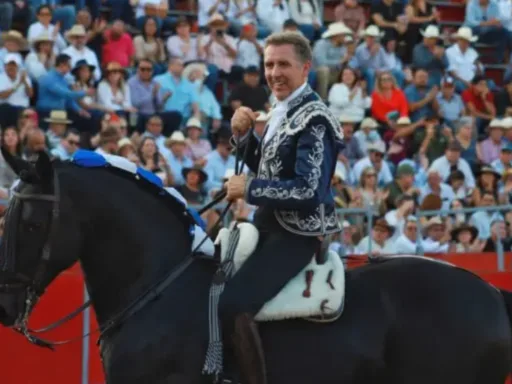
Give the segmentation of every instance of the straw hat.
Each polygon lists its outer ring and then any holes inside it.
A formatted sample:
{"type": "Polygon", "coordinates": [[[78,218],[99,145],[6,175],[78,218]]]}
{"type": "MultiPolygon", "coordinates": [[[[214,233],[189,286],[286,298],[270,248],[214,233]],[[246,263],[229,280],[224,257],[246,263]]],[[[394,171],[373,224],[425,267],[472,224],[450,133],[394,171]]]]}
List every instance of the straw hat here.
{"type": "Polygon", "coordinates": [[[8,41],[14,41],[18,43],[20,47],[20,50],[25,50],[27,47],[28,43],[21,33],[15,30],[10,30],[7,32],[5,32],[1,34],[1,38],[3,43],[7,42],[8,41]]]}
{"type": "Polygon", "coordinates": [[[379,125],[376,120],[370,117],[366,117],[368,118],[363,119],[360,125],[361,130],[362,129],[367,128],[371,129],[375,129],[379,127],[379,125]]]}
{"type": "Polygon", "coordinates": [[[353,34],[353,31],[344,24],[345,23],[339,22],[335,22],[337,23],[331,23],[328,27],[327,31],[326,31],[321,35],[322,39],[326,39],[331,37],[348,34],[349,35],[353,34]]]}
{"type": "Polygon", "coordinates": [[[207,66],[203,63],[192,63],[187,65],[184,69],[182,73],[182,78],[184,78],[188,79],[192,73],[192,72],[196,71],[200,71],[203,76],[206,77],[210,74],[209,73],[207,69],[207,66]]]}
{"type": "Polygon", "coordinates": [[[442,219],[438,216],[433,216],[435,217],[430,218],[425,225],[424,230],[427,231],[433,226],[438,225],[440,225],[445,226],[445,225],[442,219]]]}
{"type": "Polygon", "coordinates": [[[41,33],[38,36],[31,41],[34,45],[38,43],[45,42],[49,42],[53,44],[54,42],[53,38],[50,35],[50,34],[45,31],[41,33]]]}
{"type": "Polygon", "coordinates": [[[461,39],[465,40],[469,42],[476,42],[478,39],[478,37],[473,35],[471,28],[462,26],[457,30],[458,31],[451,36],[456,39],[461,39]]]}
{"type": "Polygon", "coordinates": [[[165,145],[167,146],[171,146],[174,144],[184,144],[186,143],[186,139],[184,135],[181,131],[174,131],[169,138],[165,141],[165,145]]]}
{"type": "Polygon", "coordinates": [[[226,20],[223,15],[219,13],[216,13],[212,15],[208,21],[208,26],[216,24],[220,26],[221,25],[226,26],[229,24],[226,20]]]}
{"type": "Polygon", "coordinates": [[[68,39],[74,37],[84,37],[87,35],[84,26],[80,24],[75,24],[70,30],[65,33],[65,37],[68,39]]]}
{"type": "Polygon", "coordinates": [[[197,128],[202,130],[202,126],[201,122],[198,118],[194,117],[190,117],[192,118],[189,118],[186,124],[186,129],[191,128],[197,128]]]}
{"type": "Polygon", "coordinates": [[[63,110],[52,110],[49,117],[45,119],[46,122],[60,124],[70,124],[73,122],[67,118],[67,112],[63,110]]]}
{"type": "Polygon", "coordinates": [[[344,114],[342,114],[339,118],[339,122],[342,123],[349,124],[353,124],[357,123],[357,120],[352,116],[344,114]]]}
{"type": "Polygon", "coordinates": [[[373,37],[377,38],[385,36],[383,31],[382,33],[378,27],[374,25],[369,25],[363,32],[363,36],[366,37],[373,37]]]}
{"type": "Polygon", "coordinates": [[[126,70],[117,62],[111,62],[109,63],[108,63],[105,69],[105,71],[107,74],[111,72],[117,71],[121,72],[126,73],[126,70]]]}
{"type": "Polygon", "coordinates": [[[501,179],[501,173],[500,173],[492,167],[485,165],[484,164],[476,173],[476,175],[479,176],[483,174],[490,174],[494,175],[497,179],[501,179]]]}
{"type": "Polygon", "coordinates": [[[120,139],[117,144],[118,146],[118,153],[123,147],[127,146],[130,146],[134,148],[135,148],[134,144],[133,143],[129,138],[125,137],[121,139],[120,139]]]}
{"type": "Polygon", "coordinates": [[[426,38],[440,38],[440,32],[438,27],[434,25],[430,25],[424,30],[420,30],[421,35],[426,38]]]}

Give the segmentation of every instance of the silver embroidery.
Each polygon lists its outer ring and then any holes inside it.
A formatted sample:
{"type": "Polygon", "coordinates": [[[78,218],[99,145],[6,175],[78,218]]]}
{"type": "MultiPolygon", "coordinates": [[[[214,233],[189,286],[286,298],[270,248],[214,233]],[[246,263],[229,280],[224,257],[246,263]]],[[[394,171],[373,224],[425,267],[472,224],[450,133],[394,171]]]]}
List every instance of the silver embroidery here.
{"type": "Polygon", "coordinates": [[[313,118],[317,116],[324,116],[329,122],[337,139],[342,140],[343,138],[343,133],[339,122],[323,102],[319,101],[312,101],[299,108],[299,109],[293,116],[289,124],[284,128],[287,135],[293,135],[303,130],[311,120],[313,118]]]}
{"type": "Polygon", "coordinates": [[[304,232],[307,232],[312,235],[317,235],[330,233],[339,231],[338,224],[338,219],[334,211],[326,216],[321,211],[320,207],[317,207],[314,215],[311,215],[305,218],[300,217],[297,211],[276,211],[276,217],[279,223],[292,232],[299,233],[297,229],[304,232]]]}

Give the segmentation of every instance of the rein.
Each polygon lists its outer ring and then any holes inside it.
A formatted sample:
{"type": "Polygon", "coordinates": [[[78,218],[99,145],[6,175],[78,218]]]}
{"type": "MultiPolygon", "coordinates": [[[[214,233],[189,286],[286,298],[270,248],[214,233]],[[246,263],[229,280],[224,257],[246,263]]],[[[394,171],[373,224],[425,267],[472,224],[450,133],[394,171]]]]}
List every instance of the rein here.
{"type": "MultiPolygon", "coordinates": [[[[56,346],[68,344],[80,340],[93,334],[100,333],[98,345],[108,333],[144,308],[148,304],[160,296],[170,284],[176,280],[196,259],[194,255],[209,237],[207,233],[198,244],[179,264],[151,286],[111,319],[100,325],[95,329],[83,335],[63,341],[50,341],[37,337],[36,334],[44,333],[59,327],[77,316],[93,304],[91,298],[69,314],[49,325],[36,330],[31,330],[28,326],[28,321],[32,310],[44,292],[41,283],[50,258],[51,241],[56,235],[56,229],[59,217],[60,190],[57,172],[54,176],[54,195],[22,194],[14,190],[13,197],[22,200],[48,201],[53,203],[52,216],[50,229],[41,254],[40,263],[32,280],[21,276],[27,282],[27,296],[25,309],[18,319],[13,329],[24,336],[29,342],[37,346],[54,350],[56,346]]],[[[240,175],[243,168],[242,164],[246,162],[248,151],[248,145],[244,150],[243,156],[240,160],[240,134],[237,134],[235,140],[235,175],[240,175]]],[[[202,214],[223,200],[227,194],[227,190],[223,190],[213,200],[200,209],[197,213],[202,214]]],[[[217,227],[223,220],[232,204],[230,200],[219,216],[213,227],[217,227]]],[[[254,125],[249,129],[248,136],[254,132],[254,125]]],[[[9,285],[0,285],[1,289],[9,289],[9,285]]]]}

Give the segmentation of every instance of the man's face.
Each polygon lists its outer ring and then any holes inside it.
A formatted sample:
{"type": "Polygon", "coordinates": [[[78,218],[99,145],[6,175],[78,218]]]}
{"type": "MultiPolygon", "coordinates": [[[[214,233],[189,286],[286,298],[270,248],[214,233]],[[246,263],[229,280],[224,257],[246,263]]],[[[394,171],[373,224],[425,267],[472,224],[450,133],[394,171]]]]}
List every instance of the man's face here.
{"type": "Polygon", "coordinates": [[[50,127],[51,129],[57,136],[61,136],[65,133],[66,129],[66,124],[54,123],[50,123],[50,127]]]}
{"type": "Polygon", "coordinates": [[[48,8],[45,7],[41,9],[37,16],[38,20],[44,25],[46,25],[50,24],[52,17],[52,13],[49,8],[48,8]]]}
{"type": "Polygon", "coordinates": [[[186,146],[184,143],[173,143],[170,149],[176,157],[181,157],[185,154],[184,153],[186,146]]]}
{"type": "Polygon", "coordinates": [[[188,37],[190,34],[190,27],[188,23],[181,23],[176,27],[176,31],[179,37],[188,37]]]}
{"type": "Polygon", "coordinates": [[[265,76],[270,89],[278,100],[284,100],[294,91],[298,88],[306,81],[309,70],[311,66],[311,62],[303,62],[299,60],[292,45],[270,45],[265,50],[264,58],[265,70],[265,76]]]}
{"type": "Polygon", "coordinates": [[[377,226],[372,230],[374,240],[379,243],[383,243],[384,242],[389,238],[389,234],[388,230],[384,229],[383,227],[377,226]]]}
{"type": "Polygon", "coordinates": [[[255,73],[248,73],[244,74],[244,82],[251,87],[257,87],[260,81],[259,74],[255,73]]]}
{"type": "Polygon", "coordinates": [[[467,40],[463,39],[458,39],[457,41],[457,45],[458,43],[460,49],[463,51],[467,50],[467,47],[468,49],[470,43],[467,40]]]}
{"type": "Polygon", "coordinates": [[[169,70],[173,75],[177,77],[181,77],[184,67],[183,62],[179,59],[175,58],[171,60],[169,64],[169,70]]]}
{"type": "Polygon", "coordinates": [[[68,74],[71,70],[71,66],[69,61],[65,63],[60,63],[62,64],[58,67],[62,74],[64,75],[68,74]]]}
{"type": "Polygon", "coordinates": [[[408,221],[405,226],[404,229],[404,233],[407,238],[412,241],[415,242],[417,237],[417,226],[416,222],[408,221]]]}
{"type": "Polygon", "coordinates": [[[373,164],[379,164],[379,166],[382,162],[383,156],[383,154],[377,151],[371,151],[369,155],[370,159],[373,164]]]}
{"type": "Polygon", "coordinates": [[[45,136],[41,133],[36,133],[32,135],[31,135],[28,141],[28,146],[30,151],[33,152],[44,151],[46,148],[45,136]]]}
{"type": "Polygon", "coordinates": [[[343,132],[345,140],[350,140],[353,136],[354,128],[353,124],[349,123],[344,123],[342,124],[343,128],[343,132]]]}
{"type": "Polygon", "coordinates": [[[431,187],[437,187],[440,185],[441,181],[441,177],[437,172],[433,172],[428,175],[428,182],[431,187]]]}
{"type": "Polygon", "coordinates": [[[82,11],[79,11],[76,17],[76,20],[77,24],[80,24],[87,28],[91,25],[92,19],[91,21],[91,16],[89,12],[85,10],[80,10],[82,11]]]}
{"type": "Polygon", "coordinates": [[[503,128],[499,128],[499,127],[497,128],[491,128],[489,133],[490,137],[492,140],[497,142],[501,140],[503,137],[504,132],[503,128]]]}
{"type": "Polygon", "coordinates": [[[445,153],[447,159],[449,163],[453,164],[457,163],[460,157],[460,151],[454,150],[447,150],[445,153]]]}
{"type": "Polygon", "coordinates": [[[435,38],[425,38],[427,37],[423,38],[424,45],[428,47],[434,47],[436,45],[437,39],[435,38]]]}
{"type": "Polygon", "coordinates": [[[222,142],[217,144],[217,150],[220,155],[225,158],[226,158],[230,155],[231,151],[231,146],[227,143],[222,142]]]}
{"type": "Polygon", "coordinates": [[[504,222],[497,222],[492,225],[492,234],[498,238],[498,237],[502,240],[506,238],[507,236],[506,226],[504,222]]]}
{"type": "Polygon", "coordinates": [[[367,46],[370,47],[374,45],[376,41],[375,37],[371,36],[365,36],[364,39],[367,46]]]}
{"type": "Polygon", "coordinates": [[[122,21],[118,20],[114,22],[111,28],[111,36],[115,39],[117,39],[121,37],[121,36],[124,32],[124,24],[122,21]]]}
{"type": "Polygon", "coordinates": [[[72,45],[77,49],[81,49],[85,46],[86,42],[86,37],[84,36],[73,36],[71,39],[72,45]]]}
{"type": "Polygon", "coordinates": [[[444,225],[440,224],[435,224],[430,227],[428,231],[428,235],[432,240],[436,241],[440,241],[444,235],[445,229],[444,225]]]}
{"type": "Polygon", "coordinates": [[[410,174],[405,174],[400,177],[400,179],[402,184],[405,189],[408,189],[413,186],[414,180],[414,175],[410,174]]]}
{"type": "Polygon", "coordinates": [[[18,71],[18,67],[16,63],[12,62],[5,64],[5,70],[8,76],[12,78],[15,78],[17,75],[18,71]]]}
{"type": "Polygon", "coordinates": [[[512,160],[512,152],[507,150],[505,151],[502,150],[500,154],[500,158],[502,163],[505,164],[510,164],[512,160]]]}
{"type": "Polygon", "coordinates": [[[153,67],[151,63],[144,61],[139,62],[138,71],[139,78],[143,81],[148,81],[151,79],[153,72],[153,67]]]}
{"type": "Polygon", "coordinates": [[[445,84],[444,86],[443,84],[442,91],[443,96],[445,99],[449,99],[453,96],[455,89],[455,88],[453,84],[445,84]]]}
{"type": "Polygon", "coordinates": [[[75,151],[79,149],[80,139],[78,135],[73,134],[69,134],[66,138],[62,140],[62,145],[66,151],[69,155],[73,154],[75,151]]]}
{"type": "Polygon", "coordinates": [[[414,80],[416,87],[421,88],[426,88],[426,87],[428,83],[428,74],[425,70],[421,70],[421,69],[416,71],[414,76],[414,80]]]}
{"type": "Polygon", "coordinates": [[[473,86],[477,94],[481,94],[487,90],[487,84],[485,80],[481,80],[483,81],[480,81],[473,86]]]}
{"type": "Polygon", "coordinates": [[[160,135],[163,129],[162,121],[158,118],[153,118],[148,120],[146,128],[147,128],[147,131],[156,136],[160,135]]]}

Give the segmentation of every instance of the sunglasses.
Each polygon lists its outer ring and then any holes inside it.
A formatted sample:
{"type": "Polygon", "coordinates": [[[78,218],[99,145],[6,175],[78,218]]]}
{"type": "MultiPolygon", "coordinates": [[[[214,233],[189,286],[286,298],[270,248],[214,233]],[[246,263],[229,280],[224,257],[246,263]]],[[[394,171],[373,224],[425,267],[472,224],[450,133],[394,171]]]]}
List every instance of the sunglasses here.
{"type": "Polygon", "coordinates": [[[41,12],[37,15],[42,16],[51,16],[53,15],[49,12],[41,12]]]}
{"type": "Polygon", "coordinates": [[[149,72],[153,71],[153,68],[149,67],[139,67],[139,70],[143,72],[149,72]]]}

